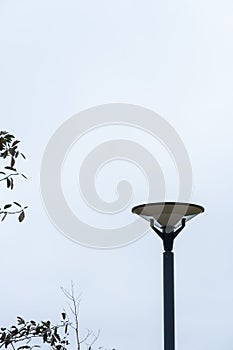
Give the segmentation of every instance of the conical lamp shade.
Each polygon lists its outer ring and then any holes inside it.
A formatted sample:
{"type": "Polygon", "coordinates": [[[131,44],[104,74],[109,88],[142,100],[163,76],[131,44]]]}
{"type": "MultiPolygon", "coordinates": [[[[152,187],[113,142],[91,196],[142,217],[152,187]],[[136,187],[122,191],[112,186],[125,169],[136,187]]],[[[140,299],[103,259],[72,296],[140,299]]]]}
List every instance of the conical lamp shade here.
{"type": "Polygon", "coordinates": [[[137,214],[148,221],[152,219],[155,221],[156,226],[160,227],[169,226],[176,227],[181,224],[181,220],[184,219],[187,221],[191,219],[200,213],[204,212],[204,208],[199,205],[189,203],[173,202],[160,202],[158,203],[151,203],[139,205],[133,208],[132,211],[133,213],[137,214]]]}

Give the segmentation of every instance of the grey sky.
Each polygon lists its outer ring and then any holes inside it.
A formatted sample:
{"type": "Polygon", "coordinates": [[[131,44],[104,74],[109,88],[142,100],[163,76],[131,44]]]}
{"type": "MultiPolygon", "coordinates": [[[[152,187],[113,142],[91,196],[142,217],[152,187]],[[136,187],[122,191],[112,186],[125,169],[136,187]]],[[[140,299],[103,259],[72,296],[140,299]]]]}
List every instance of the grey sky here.
{"type": "MultiPolygon", "coordinates": [[[[228,221],[232,214],[232,124],[233,102],[232,97],[233,63],[232,19],[233,5],[231,1],[122,1],[44,1],[1,1],[0,5],[1,129],[7,129],[20,138],[28,161],[18,164],[29,177],[29,181],[18,180],[15,193],[2,192],[3,201],[14,199],[30,205],[26,221],[18,226],[12,217],[1,224],[1,280],[0,323],[9,324],[19,315],[29,318],[51,318],[55,321],[66,302],[58,287],[62,286],[69,288],[71,278],[82,293],[81,320],[83,328],[101,329],[100,344],[122,350],[149,348],[162,349],[162,248],[160,240],[151,232],[133,244],[123,248],[105,251],[85,248],[67,239],[56,230],[47,217],[41,201],[39,182],[40,165],[45,146],[56,129],[66,120],[81,110],[104,103],[121,102],[136,104],[149,108],[163,116],[177,131],[184,143],[191,159],[194,179],[192,201],[206,206],[206,213],[190,222],[175,243],[176,260],[176,288],[177,350],[227,350],[233,347],[232,327],[233,297],[232,229],[228,221]]],[[[168,199],[176,194],[173,166],[159,149],[157,156],[169,184],[168,199]]],[[[69,185],[64,180],[64,186],[73,206],[69,185]]],[[[76,144],[70,156],[75,158],[80,150],[76,144]]],[[[68,177],[72,169],[68,158],[65,170],[68,177]]],[[[99,179],[99,190],[106,199],[107,194],[101,190],[101,179],[99,179]]],[[[140,197],[142,193],[135,193],[135,205],[140,197]]]]}

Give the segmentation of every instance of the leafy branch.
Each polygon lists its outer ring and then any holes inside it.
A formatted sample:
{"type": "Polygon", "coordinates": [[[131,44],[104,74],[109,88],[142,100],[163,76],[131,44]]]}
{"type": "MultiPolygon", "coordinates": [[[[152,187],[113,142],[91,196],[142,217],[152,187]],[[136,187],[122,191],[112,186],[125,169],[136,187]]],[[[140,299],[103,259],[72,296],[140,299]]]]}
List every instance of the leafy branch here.
{"type": "Polygon", "coordinates": [[[3,210],[0,207],[0,213],[1,221],[3,221],[6,217],[7,215],[18,214],[18,221],[21,222],[24,220],[25,216],[25,209],[29,208],[27,206],[23,207],[17,202],[13,202],[12,204],[8,204],[4,205],[3,210]],[[21,208],[13,211],[7,210],[12,207],[14,205],[21,208]]]}
{"type": "Polygon", "coordinates": [[[0,330],[0,348],[4,347],[7,348],[10,346],[15,350],[26,349],[32,349],[36,347],[40,347],[41,346],[36,344],[30,345],[31,341],[34,339],[40,340],[44,343],[49,344],[50,348],[54,350],[65,350],[69,342],[67,339],[69,322],[68,321],[65,313],[62,313],[62,318],[61,322],[57,325],[52,325],[50,321],[45,321],[37,322],[33,320],[27,322],[21,317],[17,316],[17,326],[13,325],[8,329],[3,326],[0,330]],[[59,330],[61,327],[64,331],[64,335],[59,334],[59,330]]]}
{"type": "MultiPolygon", "coordinates": [[[[14,135],[13,135],[6,131],[0,131],[0,158],[9,160],[8,165],[4,166],[3,171],[0,171],[0,182],[5,181],[7,189],[13,190],[14,186],[14,176],[21,176],[26,179],[28,178],[23,174],[18,172],[16,168],[16,159],[20,156],[26,158],[24,154],[19,151],[18,146],[20,141],[15,139],[14,135]]],[[[25,219],[25,212],[26,206],[22,207],[19,203],[13,202],[12,204],[8,204],[4,205],[3,209],[0,208],[0,217],[2,222],[5,219],[7,215],[18,214],[18,221],[21,222],[25,219]],[[21,209],[11,211],[7,210],[14,204],[21,209]]]]}

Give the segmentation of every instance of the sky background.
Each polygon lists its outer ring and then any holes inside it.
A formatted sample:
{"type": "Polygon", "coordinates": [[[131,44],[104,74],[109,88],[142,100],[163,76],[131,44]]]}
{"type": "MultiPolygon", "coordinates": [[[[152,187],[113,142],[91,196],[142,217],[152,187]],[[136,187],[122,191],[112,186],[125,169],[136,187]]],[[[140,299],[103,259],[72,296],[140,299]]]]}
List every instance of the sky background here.
{"type": "MultiPolygon", "coordinates": [[[[105,251],[83,247],[64,237],[51,223],[44,209],[40,192],[40,165],[44,150],[51,136],[62,123],[78,112],[96,105],[117,102],[136,104],[153,110],[164,117],[175,129],[183,141],[191,159],[194,180],[191,201],[203,205],[207,212],[189,223],[175,243],[176,281],[176,341],[178,350],[227,350],[233,347],[232,317],[233,309],[233,267],[232,254],[233,238],[230,218],[232,214],[233,166],[232,161],[233,63],[233,1],[132,1],[128,0],[108,1],[41,0],[27,1],[0,0],[0,97],[1,130],[8,130],[23,142],[21,146],[28,159],[20,161],[18,167],[29,177],[28,181],[17,179],[16,190],[11,193],[1,189],[1,203],[16,200],[29,206],[26,220],[20,225],[13,216],[1,223],[1,278],[0,321],[1,325],[11,325],[18,314],[27,319],[51,319],[56,322],[66,302],[59,286],[69,288],[71,279],[76,284],[77,293],[82,292],[80,317],[82,329],[102,330],[98,344],[122,350],[149,348],[162,349],[162,243],[151,231],[141,239],[125,247],[105,251]]],[[[168,183],[167,199],[175,199],[176,185],[174,166],[157,151],[168,183]]],[[[139,204],[141,181],[137,186],[133,204],[139,204]]],[[[67,177],[77,169],[67,161],[66,168],[67,177]]],[[[70,189],[64,176],[64,186],[71,201],[70,189]]],[[[107,181],[98,179],[99,192],[107,181]]],[[[121,174],[125,170],[120,164],[121,174]]]]}

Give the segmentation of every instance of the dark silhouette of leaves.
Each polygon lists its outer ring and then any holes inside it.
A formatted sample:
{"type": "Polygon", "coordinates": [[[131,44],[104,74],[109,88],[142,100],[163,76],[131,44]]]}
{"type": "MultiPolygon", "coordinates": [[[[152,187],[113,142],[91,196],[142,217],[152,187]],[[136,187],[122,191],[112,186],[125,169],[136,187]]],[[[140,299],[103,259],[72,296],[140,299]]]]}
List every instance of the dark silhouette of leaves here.
{"type": "MultiPolygon", "coordinates": [[[[13,135],[6,131],[0,131],[0,158],[6,159],[10,158],[9,164],[4,166],[4,171],[0,171],[0,182],[5,181],[7,189],[13,190],[14,186],[14,182],[13,178],[20,175],[26,179],[28,178],[24,174],[20,174],[17,170],[16,165],[16,159],[20,153],[25,160],[24,154],[19,152],[18,147],[20,141],[15,139],[14,135],[13,135]]],[[[18,218],[19,222],[23,221],[25,217],[24,209],[26,209],[26,206],[22,209],[21,205],[17,202],[12,203],[21,208],[21,210],[11,211],[7,210],[13,205],[11,204],[6,204],[3,208],[3,210],[0,209],[0,216],[2,222],[8,214],[18,214],[18,218]]]]}

